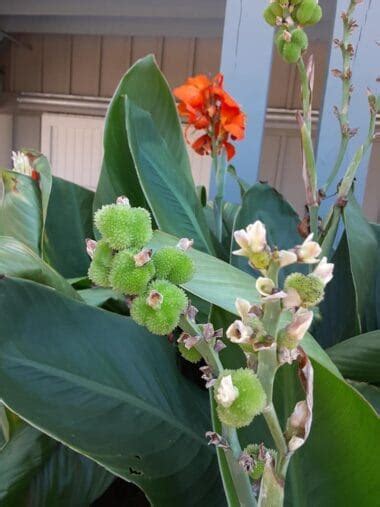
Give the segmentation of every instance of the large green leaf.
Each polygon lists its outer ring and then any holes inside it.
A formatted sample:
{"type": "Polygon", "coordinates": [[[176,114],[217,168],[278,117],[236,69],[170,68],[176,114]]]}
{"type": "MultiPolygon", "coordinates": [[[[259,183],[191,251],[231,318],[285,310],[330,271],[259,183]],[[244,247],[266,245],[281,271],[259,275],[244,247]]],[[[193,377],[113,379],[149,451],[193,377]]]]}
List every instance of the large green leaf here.
{"type": "MultiPolygon", "coordinates": [[[[297,228],[300,222],[299,216],[294,209],[277,190],[264,183],[257,183],[244,193],[241,207],[236,217],[234,230],[242,229],[258,220],[262,221],[265,225],[267,232],[267,240],[272,246],[276,246],[281,249],[292,248],[302,241],[297,228]]],[[[245,258],[236,256],[232,256],[232,263],[236,266],[245,271],[250,269],[245,258]]]]}
{"type": "MultiPolygon", "coordinates": [[[[194,261],[196,268],[195,275],[191,281],[183,285],[186,290],[202,299],[218,306],[231,313],[235,313],[235,301],[237,297],[244,298],[253,303],[259,302],[259,295],[256,290],[255,285],[255,278],[224,262],[214,257],[194,249],[191,249],[187,252],[194,261]]],[[[154,249],[159,249],[166,245],[174,246],[178,243],[178,239],[170,235],[160,231],[155,231],[150,246],[154,249]]]]}
{"type": "Polygon", "coordinates": [[[156,128],[159,134],[163,139],[180,166],[186,163],[187,157],[182,133],[174,101],[169,87],[158,67],[153,56],[149,55],[135,63],[122,79],[114,95],[107,114],[104,136],[104,157],[102,169],[94,205],[95,209],[106,203],[114,202],[119,195],[127,195],[133,206],[146,206],[145,198],[139,182],[128,144],[126,132],[124,100],[125,95],[140,107],[151,114],[156,128]]]}
{"type": "Polygon", "coordinates": [[[0,502],[3,507],[62,507],[70,506],[86,507],[104,492],[114,479],[112,475],[94,462],[60,444],[31,426],[22,422],[9,442],[0,452],[0,502]]]}
{"type": "Polygon", "coordinates": [[[47,242],[47,256],[52,266],[66,278],[78,277],[86,274],[88,269],[90,260],[86,251],[85,239],[93,237],[93,204],[94,192],[67,181],[54,177],[50,201],[47,214],[46,228],[47,242]]]}
{"type": "Polygon", "coordinates": [[[327,285],[324,301],[320,304],[320,313],[321,317],[313,328],[313,333],[320,344],[324,347],[330,347],[341,341],[353,336],[360,334],[360,323],[357,311],[355,289],[352,277],[346,233],[344,233],[332,260],[334,264],[334,277],[331,282],[327,285]]]}
{"type": "Polygon", "coordinates": [[[68,282],[29,248],[22,243],[11,237],[0,236],[0,274],[15,277],[31,280],[51,287],[71,298],[80,299],[80,297],[68,282]]]}
{"type": "Polygon", "coordinates": [[[350,381],[349,383],[358,391],[362,394],[362,395],[373,407],[376,411],[380,417],[380,387],[376,386],[362,382],[350,381]]]}
{"type": "Polygon", "coordinates": [[[351,338],[340,343],[327,350],[329,355],[344,376],[352,380],[362,381],[372,383],[380,383],[380,331],[378,330],[351,338]]]}
{"type": "Polygon", "coordinates": [[[5,278],[0,281],[0,306],[3,317],[0,322],[0,396],[11,409],[38,428],[103,465],[112,472],[140,486],[155,506],[223,505],[223,497],[214,451],[208,447],[203,433],[210,428],[207,394],[185,380],[176,368],[175,349],[163,338],[153,336],[130,320],[65,298],[50,289],[31,282],[5,278]]]}
{"type": "Polygon", "coordinates": [[[350,266],[355,290],[356,309],[361,325],[361,331],[371,331],[377,328],[377,322],[375,304],[375,285],[379,259],[378,250],[378,243],[373,229],[364,216],[362,211],[353,194],[350,194],[347,205],[344,209],[343,214],[348,245],[350,266]]]}
{"type": "Polygon", "coordinates": [[[38,182],[26,175],[18,173],[14,171],[2,170],[1,175],[4,189],[3,198],[0,208],[0,235],[5,236],[11,236],[24,243],[36,253],[41,255],[41,242],[43,222],[41,198],[41,194],[38,182]]]}
{"type": "MultiPolygon", "coordinates": [[[[154,217],[159,228],[165,232],[194,239],[196,247],[203,251],[213,252],[213,248],[202,206],[198,198],[192,177],[189,162],[185,148],[182,143],[178,146],[174,146],[160,131],[151,112],[137,105],[128,95],[126,101],[126,122],[129,144],[139,178],[154,217]],[[182,146],[184,154],[180,151],[182,146]]],[[[171,113],[178,119],[175,110],[171,113]]],[[[168,86],[163,81],[161,86],[168,86]]],[[[167,125],[167,129],[171,128],[167,125]]]]}

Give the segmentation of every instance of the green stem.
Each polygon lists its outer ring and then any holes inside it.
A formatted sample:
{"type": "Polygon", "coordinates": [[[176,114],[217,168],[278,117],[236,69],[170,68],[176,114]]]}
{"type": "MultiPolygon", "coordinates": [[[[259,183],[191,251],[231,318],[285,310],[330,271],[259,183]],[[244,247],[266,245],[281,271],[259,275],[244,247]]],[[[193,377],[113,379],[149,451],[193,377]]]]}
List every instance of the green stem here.
{"type": "Polygon", "coordinates": [[[216,195],[214,201],[214,208],[215,230],[216,236],[219,242],[222,243],[223,225],[223,203],[225,190],[226,170],[226,164],[224,159],[224,155],[218,155],[218,151],[216,147],[213,147],[212,154],[212,166],[215,174],[216,188],[216,195]]]}
{"type": "MultiPolygon", "coordinates": [[[[220,470],[227,499],[236,496],[239,500],[239,505],[245,507],[256,507],[257,505],[248,475],[244,471],[238,462],[240,456],[242,451],[236,429],[225,425],[221,425],[223,435],[227,440],[232,449],[224,451],[229,471],[235,492],[226,490],[232,487],[230,483],[224,476],[220,454],[221,450],[217,449],[220,470]]],[[[200,340],[196,346],[196,348],[213,371],[214,376],[218,376],[225,370],[217,354],[211,345],[203,340],[200,340]]],[[[196,335],[201,335],[200,327],[196,323],[191,321],[185,317],[181,318],[180,326],[184,331],[196,335]]],[[[212,420],[214,432],[218,430],[214,416],[212,420]]]]}
{"type": "Polygon", "coordinates": [[[346,153],[350,138],[348,130],[348,119],[351,91],[350,63],[351,57],[348,47],[351,32],[349,26],[349,21],[354,11],[357,4],[356,0],[352,0],[346,14],[347,18],[343,19],[343,36],[341,48],[342,58],[343,62],[342,95],[341,107],[338,113],[338,117],[341,130],[341,140],[340,147],[335,164],[326,182],[322,188],[322,192],[326,193],[337,176],[342,164],[346,153]]]}
{"type": "Polygon", "coordinates": [[[311,205],[313,206],[309,206],[310,224],[310,230],[314,235],[315,240],[318,240],[319,234],[318,218],[319,206],[317,205],[311,205]]]}

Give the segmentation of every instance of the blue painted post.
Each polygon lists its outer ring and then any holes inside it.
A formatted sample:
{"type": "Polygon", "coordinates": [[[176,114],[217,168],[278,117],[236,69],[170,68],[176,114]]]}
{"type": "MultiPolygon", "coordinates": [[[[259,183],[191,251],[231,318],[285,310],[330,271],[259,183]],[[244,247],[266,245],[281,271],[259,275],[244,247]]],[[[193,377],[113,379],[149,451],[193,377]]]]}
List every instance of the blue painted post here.
{"type": "MultiPolygon", "coordinates": [[[[328,193],[334,192],[337,184],[342,177],[357,148],[366,141],[369,122],[369,110],[366,91],[368,87],[378,93],[378,85],[375,80],[379,74],[380,49],[376,43],[380,36],[379,24],[380,16],[380,0],[365,0],[363,4],[359,4],[356,8],[354,16],[360,26],[355,31],[351,39],[356,49],[356,54],[352,63],[354,93],[352,97],[349,116],[350,128],[359,128],[358,134],[351,140],[339,175],[328,193]]],[[[338,153],[340,140],[340,130],[338,122],[333,113],[333,106],[340,106],[342,85],[341,80],[335,77],[329,71],[325,91],[325,95],[321,112],[317,157],[317,164],[320,186],[324,184],[329,175],[334,164],[338,153]]],[[[355,186],[357,199],[362,202],[364,198],[367,172],[370,155],[370,150],[357,171],[357,181],[355,186]]],[[[347,10],[350,0],[337,0],[337,7],[333,34],[330,39],[342,37],[342,26],[341,13],[347,10]]],[[[340,50],[334,48],[331,52],[329,63],[329,69],[342,69],[342,62],[340,50]]]]}
{"type": "MultiPolygon", "coordinates": [[[[221,65],[221,71],[225,77],[225,86],[228,91],[241,105],[248,117],[246,139],[237,143],[237,154],[232,161],[237,170],[239,176],[252,184],[258,179],[267,104],[267,100],[271,69],[273,42],[273,29],[265,23],[262,14],[268,4],[268,0],[226,0],[226,6],[221,65]]],[[[226,199],[237,202],[239,201],[239,190],[235,182],[228,176],[226,187],[226,199]]]]}

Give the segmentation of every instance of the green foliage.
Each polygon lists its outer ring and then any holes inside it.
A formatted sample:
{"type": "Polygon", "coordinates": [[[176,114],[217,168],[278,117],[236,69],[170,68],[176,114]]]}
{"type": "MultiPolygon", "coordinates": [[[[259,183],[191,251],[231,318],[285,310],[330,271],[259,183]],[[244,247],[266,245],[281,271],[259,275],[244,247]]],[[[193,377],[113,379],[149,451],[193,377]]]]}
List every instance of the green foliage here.
{"type": "Polygon", "coordinates": [[[155,266],[151,260],[142,266],[136,266],[133,252],[126,250],[124,250],[117,253],[113,259],[109,279],[110,283],[114,290],[123,294],[132,295],[136,295],[140,294],[146,290],[148,284],[155,274],[155,266]]]}
{"type": "Polygon", "coordinates": [[[214,394],[217,405],[217,413],[221,422],[229,426],[240,428],[249,425],[252,421],[254,417],[261,413],[264,408],[266,401],[266,396],[259,380],[252,370],[241,368],[236,370],[224,370],[217,380],[214,387],[214,394]],[[238,391],[237,397],[230,406],[227,407],[220,404],[217,396],[222,380],[225,376],[231,376],[233,385],[238,391]]]}
{"type": "Polygon", "coordinates": [[[223,490],[219,480],[215,453],[207,444],[203,434],[210,428],[207,395],[182,377],[176,366],[176,349],[165,340],[152,335],[129,319],[70,300],[49,289],[28,281],[5,279],[0,281],[0,300],[4,317],[0,324],[0,383],[5,403],[36,426],[77,451],[85,454],[111,471],[142,488],[151,502],[158,507],[205,505],[216,507],[223,504],[223,490]],[[38,329],[38,333],[31,334],[29,329],[38,329]]]}
{"type": "Polygon", "coordinates": [[[168,246],[160,249],[153,256],[153,260],[156,270],[156,277],[162,279],[166,279],[177,285],[184,284],[192,279],[195,271],[194,261],[183,251],[177,248],[168,246]]]}
{"type": "Polygon", "coordinates": [[[180,315],[187,305],[187,298],[184,291],[166,280],[155,280],[149,285],[146,293],[133,300],[131,308],[131,317],[138,323],[147,327],[150,332],[159,335],[165,335],[171,333],[179,323],[180,315]],[[153,294],[153,301],[149,304],[149,297],[153,294]]]}

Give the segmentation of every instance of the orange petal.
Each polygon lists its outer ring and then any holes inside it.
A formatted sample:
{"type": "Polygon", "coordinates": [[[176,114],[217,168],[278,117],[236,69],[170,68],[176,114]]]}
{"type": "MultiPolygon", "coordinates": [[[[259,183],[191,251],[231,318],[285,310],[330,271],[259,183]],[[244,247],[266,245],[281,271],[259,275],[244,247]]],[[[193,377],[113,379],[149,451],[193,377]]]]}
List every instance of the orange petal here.
{"type": "Polygon", "coordinates": [[[198,154],[202,155],[209,154],[211,150],[211,139],[209,135],[205,134],[193,142],[192,147],[198,154]]]}
{"type": "Polygon", "coordinates": [[[190,77],[186,80],[188,84],[193,86],[197,88],[202,91],[211,85],[211,82],[209,78],[205,75],[196,75],[198,76],[190,77]]]}
{"type": "Polygon", "coordinates": [[[197,87],[190,85],[183,85],[178,87],[173,90],[173,94],[174,94],[176,98],[192,106],[198,106],[202,104],[204,100],[202,94],[197,87]]]}
{"type": "Polygon", "coordinates": [[[232,144],[228,142],[224,142],[223,145],[225,148],[227,156],[227,157],[228,162],[230,160],[234,157],[236,152],[235,148],[232,144]]]}

